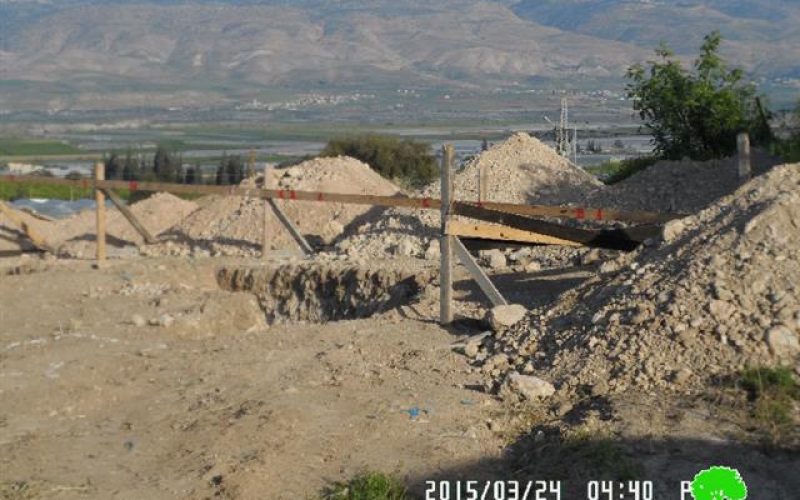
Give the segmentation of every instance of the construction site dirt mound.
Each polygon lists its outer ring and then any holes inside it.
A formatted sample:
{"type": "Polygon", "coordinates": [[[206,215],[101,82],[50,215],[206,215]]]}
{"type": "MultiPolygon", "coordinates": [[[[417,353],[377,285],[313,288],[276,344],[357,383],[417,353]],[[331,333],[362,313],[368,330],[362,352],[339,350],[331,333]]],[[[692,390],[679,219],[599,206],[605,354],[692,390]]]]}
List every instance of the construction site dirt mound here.
{"type": "Polygon", "coordinates": [[[800,358],[800,165],[781,166],[751,181],[694,216],[667,223],[662,244],[639,250],[637,254],[603,263],[598,277],[560,298],[557,304],[533,311],[521,324],[487,339],[475,355],[476,362],[499,386],[512,373],[532,374],[553,382],[563,396],[586,390],[597,396],[634,390],[642,392],[698,393],[712,380],[721,380],[747,367],[784,365],[796,370],[800,358]]]}
{"type": "MultiPolygon", "coordinates": [[[[475,158],[454,174],[454,199],[469,201],[478,201],[479,175],[482,168],[486,170],[486,201],[525,204],[541,204],[558,205],[583,204],[605,188],[600,181],[558,154],[554,149],[526,133],[516,133],[505,141],[492,147],[475,158]]],[[[385,212],[384,217],[362,225],[338,242],[338,248],[347,254],[396,255],[437,258],[437,250],[432,247],[439,232],[440,220],[438,211],[394,208],[385,212]]],[[[440,197],[440,182],[436,181],[419,192],[418,196],[436,198],[440,197]]]]}
{"type": "MultiPolygon", "coordinates": [[[[96,210],[86,210],[64,219],[46,220],[23,211],[17,211],[18,216],[36,232],[43,237],[50,246],[58,250],[59,255],[66,257],[81,258],[94,257],[96,249],[96,210]]],[[[196,204],[167,193],[158,193],[130,206],[131,211],[154,236],[159,235],[197,209],[196,204]]],[[[109,256],[138,255],[137,247],[144,242],[142,237],[116,208],[108,208],[106,218],[107,244],[109,256]]],[[[0,215],[0,251],[12,252],[33,250],[34,248],[25,235],[12,223],[0,215]]]]}
{"type": "MultiPolygon", "coordinates": [[[[519,132],[483,152],[467,163],[454,177],[454,199],[477,202],[479,193],[479,178],[481,170],[485,169],[486,189],[486,201],[526,204],[565,204],[582,203],[598,189],[602,189],[602,183],[585,171],[557,153],[552,147],[525,133],[519,132]]],[[[440,185],[437,181],[427,190],[438,198],[440,185]]]]}
{"type": "MultiPolygon", "coordinates": [[[[169,242],[148,248],[148,252],[158,254],[188,253],[200,251],[223,255],[254,255],[261,251],[265,223],[273,249],[295,248],[296,244],[289,233],[271,209],[265,214],[264,201],[254,198],[217,196],[209,196],[201,202],[201,208],[168,231],[169,242]]],[[[399,195],[400,189],[392,183],[383,178],[364,163],[347,157],[313,159],[285,169],[273,170],[267,186],[281,189],[330,192],[348,194],[399,195]]],[[[331,203],[274,200],[303,234],[319,243],[327,244],[351,228],[379,217],[383,210],[377,207],[331,203]]],[[[263,185],[263,177],[244,181],[241,186],[259,189],[263,185]]]]}
{"type": "MultiPolygon", "coordinates": [[[[87,258],[94,257],[96,250],[96,211],[87,210],[53,223],[48,228],[48,240],[58,247],[60,255],[76,258],[87,258]]],[[[130,206],[131,211],[151,234],[158,236],[175,224],[182,220],[197,209],[197,205],[194,201],[185,200],[168,193],[157,193],[130,206]]],[[[138,255],[138,247],[144,243],[142,236],[137,232],[123,215],[117,209],[108,209],[106,217],[106,237],[109,256],[122,255],[138,255]]]]}
{"type": "MultiPolygon", "coordinates": [[[[662,213],[695,213],[721,197],[730,194],[742,184],[738,171],[738,159],[733,157],[724,159],[701,162],[688,160],[680,161],[660,161],[620,182],[593,193],[590,203],[596,206],[605,206],[622,209],[651,211],[662,213]]],[[[760,175],[772,167],[781,163],[779,159],[761,150],[754,150],[751,160],[753,175],[760,175]]]]}

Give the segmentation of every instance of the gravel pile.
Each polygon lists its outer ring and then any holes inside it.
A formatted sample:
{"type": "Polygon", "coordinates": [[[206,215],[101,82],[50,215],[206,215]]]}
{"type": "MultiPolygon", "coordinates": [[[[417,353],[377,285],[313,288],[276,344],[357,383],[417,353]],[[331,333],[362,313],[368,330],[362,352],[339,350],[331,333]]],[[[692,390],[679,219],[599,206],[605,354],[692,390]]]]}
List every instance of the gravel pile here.
{"type": "Polygon", "coordinates": [[[600,266],[600,276],[561,297],[557,304],[531,312],[520,324],[485,339],[469,350],[474,359],[499,387],[514,373],[533,375],[552,382],[564,396],[587,391],[598,396],[634,389],[645,392],[673,391],[687,394],[702,388],[711,378],[722,378],[744,367],[782,364],[797,369],[800,362],[800,198],[800,165],[788,165],[775,168],[693,216],[667,224],[663,242],[634,254],[607,261],[600,266]]]}
{"type": "MultiPolygon", "coordinates": [[[[75,258],[91,258],[95,255],[96,215],[95,210],[86,210],[67,218],[47,221],[24,212],[20,212],[22,218],[47,240],[49,244],[59,249],[59,256],[75,258]]],[[[156,193],[146,199],[132,205],[131,210],[143,224],[156,237],[186,217],[197,209],[197,204],[166,193],[156,193]]],[[[107,247],[109,256],[138,255],[137,247],[143,244],[143,240],[123,215],[114,208],[109,208],[106,213],[107,247]]],[[[27,251],[33,248],[24,236],[11,224],[0,215],[0,251],[27,251]]]]}
{"type": "MultiPolygon", "coordinates": [[[[203,200],[201,208],[167,232],[170,241],[146,248],[148,253],[160,255],[167,254],[255,255],[260,254],[265,221],[263,200],[254,198],[211,196],[203,200]]],[[[313,159],[287,169],[273,170],[269,185],[276,188],[310,191],[319,191],[351,194],[398,195],[400,190],[365,164],[351,157],[313,159]]],[[[276,200],[287,215],[312,242],[328,244],[345,231],[378,218],[384,210],[378,207],[298,201],[284,202],[276,200]]],[[[267,217],[267,232],[272,236],[272,249],[296,248],[295,242],[271,210],[267,217]]],[[[263,178],[244,181],[243,186],[259,189],[263,182],[263,178]]]]}
{"type": "MultiPolygon", "coordinates": [[[[169,193],[156,193],[151,196],[130,206],[131,210],[148,231],[157,237],[198,209],[196,202],[184,200],[169,193]]],[[[96,214],[94,210],[87,210],[68,218],[59,220],[54,223],[49,235],[59,246],[59,255],[76,258],[89,258],[95,256],[96,214]]],[[[143,239],[122,214],[115,209],[109,209],[106,216],[106,237],[109,256],[122,255],[138,255],[137,247],[144,243],[143,239]]]]}
{"type": "MultiPolygon", "coordinates": [[[[564,204],[581,203],[603,188],[598,180],[556,153],[552,148],[525,133],[516,133],[507,140],[494,146],[480,155],[454,175],[454,198],[461,200],[478,200],[478,177],[481,167],[488,168],[488,180],[487,197],[489,201],[530,204],[564,204]]],[[[440,221],[439,212],[396,208],[385,211],[384,217],[361,226],[337,242],[337,250],[352,256],[365,254],[375,256],[398,255],[425,258],[438,258],[438,249],[431,248],[439,233],[440,221]]],[[[414,196],[440,198],[440,183],[436,181],[414,196]]]]}
{"type": "MultiPolygon", "coordinates": [[[[738,173],[738,161],[735,157],[704,162],[684,161],[660,161],[648,168],[616,184],[607,187],[592,194],[588,202],[592,205],[632,210],[639,210],[690,214],[695,213],[721,197],[729,194],[736,190],[741,184],[738,173]]],[[[775,165],[779,164],[781,160],[756,149],[751,160],[754,175],[762,174],[775,165]]]]}
{"type": "MultiPolygon", "coordinates": [[[[478,180],[481,167],[487,170],[487,201],[526,204],[566,204],[583,203],[586,199],[603,186],[597,179],[558,154],[555,150],[537,139],[525,133],[516,133],[505,141],[494,146],[482,153],[469,163],[454,177],[455,199],[478,201],[478,180]]],[[[437,182],[431,194],[438,197],[440,188],[437,182]]]]}

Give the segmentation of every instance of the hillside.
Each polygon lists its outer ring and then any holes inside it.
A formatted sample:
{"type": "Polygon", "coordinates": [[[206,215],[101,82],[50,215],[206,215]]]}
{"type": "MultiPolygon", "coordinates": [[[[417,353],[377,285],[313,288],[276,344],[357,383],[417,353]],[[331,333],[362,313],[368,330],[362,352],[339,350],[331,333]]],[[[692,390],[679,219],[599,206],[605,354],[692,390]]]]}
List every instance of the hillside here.
{"type": "Polygon", "coordinates": [[[513,6],[514,12],[522,18],[560,29],[602,39],[628,43],[645,48],[654,47],[663,41],[682,54],[695,52],[704,35],[713,30],[720,30],[726,40],[724,49],[727,56],[762,76],[799,76],[800,68],[796,62],[800,53],[800,33],[797,28],[800,17],[800,3],[788,0],[652,0],[522,0],[513,6]]]}
{"type": "Polygon", "coordinates": [[[0,0],[0,109],[17,89],[39,89],[44,96],[101,92],[123,99],[126,92],[183,92],[198,96],[225,96],[238,89],[269,88],[304,89],[346,85],[363,87],[376,86],[433,85],[489,88],[563,81],[594,84],[618,82],[629,64],[645,59],[661,39],[671,43],[682,53],[692,53],[704,34],[719,27],[727,38],[725,52],[760,78],[788,77],[800,75],[800,32],[795,27],[800,19],[800,8],[787,0],[726,1],[529,0],[513,1],[445,0],[438,2],[345,0],[334,2],[315,0],[220,0],[216,1],[72,0],[45,2],[30,0],[0,0]]]}

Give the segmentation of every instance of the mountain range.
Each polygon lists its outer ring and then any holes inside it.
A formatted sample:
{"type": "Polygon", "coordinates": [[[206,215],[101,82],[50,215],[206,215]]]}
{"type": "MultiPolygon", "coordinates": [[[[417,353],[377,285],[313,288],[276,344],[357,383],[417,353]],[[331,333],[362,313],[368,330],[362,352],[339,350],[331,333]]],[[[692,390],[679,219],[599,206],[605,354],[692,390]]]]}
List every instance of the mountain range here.
{"type": "Polygon", "coordinates": [[[557,81],[592,83],[619,81],[629,65],[647,59],[656,45],[664,41],[682,55],[694,54],[704,35],[718,28],[725,38],[724,55],[759,80],[800,78],[800,2],[793,0],[373,0],[219,0],[215,1],[77,0],[0,0],[0,108],[18,89],[40,88],[53,95],[75,93],[155,92],[177,88],[223,93],[232,88],[313,88],[321,86],[420,85],[464,86],[487,89],[557,81]]]}

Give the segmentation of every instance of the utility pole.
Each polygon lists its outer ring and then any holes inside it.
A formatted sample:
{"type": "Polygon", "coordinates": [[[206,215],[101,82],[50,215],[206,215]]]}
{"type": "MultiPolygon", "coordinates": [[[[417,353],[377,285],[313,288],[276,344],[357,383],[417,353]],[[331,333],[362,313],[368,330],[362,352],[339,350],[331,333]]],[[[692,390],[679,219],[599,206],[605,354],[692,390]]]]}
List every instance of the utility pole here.
{"type": "Polygon", "coordinates": [[[577,142],[575,139],[570,139],[570,132],[568,110],[568,101],[566,97],[561,97],[560,114],[560,119],[558,127],[555,132],[556,138],[556,151],[562,156],[568,159],[575,156],[573,152],[577,142]]]}

